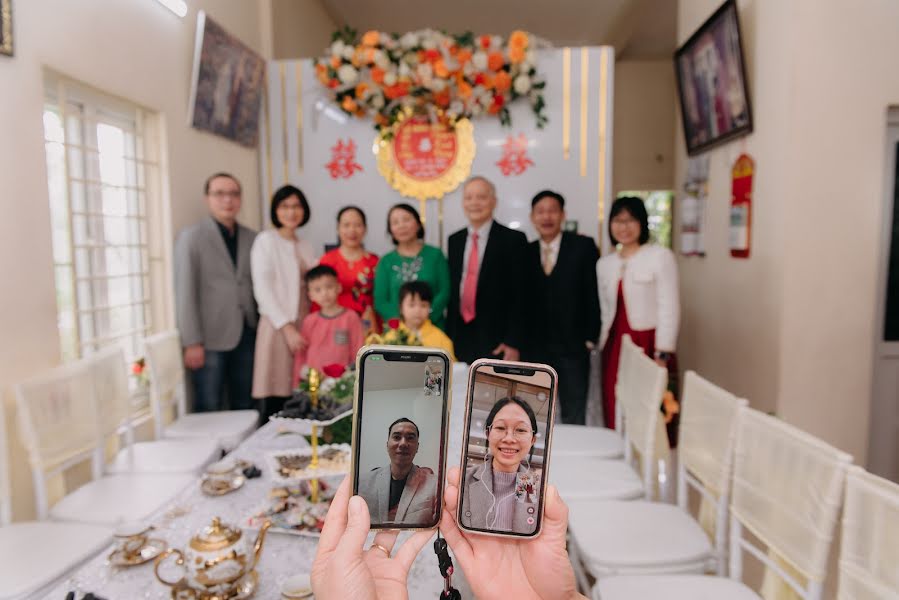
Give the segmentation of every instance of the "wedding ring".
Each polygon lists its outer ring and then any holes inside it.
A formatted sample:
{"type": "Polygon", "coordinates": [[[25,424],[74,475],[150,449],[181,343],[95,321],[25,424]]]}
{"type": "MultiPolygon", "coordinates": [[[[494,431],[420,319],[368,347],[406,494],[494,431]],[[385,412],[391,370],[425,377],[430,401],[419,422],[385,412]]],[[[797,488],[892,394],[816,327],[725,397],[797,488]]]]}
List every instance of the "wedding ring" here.
{"type": "Polygon", "coordinates": [[[370,548],[371,549],[377,548],[378,549],[382,550],[385,554],[387,558],[390,558],[390,550],[389,550],[385,547],[384,546],[379,544],[373,543],[370,548]]]}

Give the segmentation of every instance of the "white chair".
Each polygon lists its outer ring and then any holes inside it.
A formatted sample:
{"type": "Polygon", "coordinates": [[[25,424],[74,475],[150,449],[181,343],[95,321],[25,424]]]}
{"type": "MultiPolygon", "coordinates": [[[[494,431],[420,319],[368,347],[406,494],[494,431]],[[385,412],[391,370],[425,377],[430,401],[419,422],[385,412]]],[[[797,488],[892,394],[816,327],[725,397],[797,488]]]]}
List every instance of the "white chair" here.
{"type": "Polygon", "coordinates": [[[554,428],[553,449],[553,456],[556,458],[574,456],[583,456],[610,459],[622,458],[624,451],[624,441],[622,435],[610,428],[568,424],[556,424],[554,428]]]}
{"type": "Polygon", "coordinates": [[[16,600],[35,596],[41,590],[49,587],[71,570],[96,554],[112,540],[112,530],[106,527],[71,523],[41,522],[36,521],[11,523],[11,490],[9,478],[10,469],[7,448],[6,420],[1,402],[0,404],[0,573],[0,600],[16,600]]]}
{"type": "Polygon", "coordinates": [[[654,494],[655,459],[659,430],[660,404],[667,382],[667,371],[658,365],[630,340],[630,336],[625,336],[622,347],[616,391],[617,400],[624,417],[625,460],[610,460],[587,456],[569,456],[552,464],[550,479],[566,502],[581,500],[629,500],[643,497],[652,498],[654,494]],[[634,457],[634,449],[640,457],[640,474],[630,465],[634,457]]]}
{"type": "Polygon", "coordinates": [[[214,440],[205,438],[185,439],[166,439],[135,443],[130,418],[131,407],[127,381],[126,361],[121,347],[113,347],[92,355],[85,360],[91,370],[99,415],[99,426],[104,441],[112,436],[118,441],[124,438],[127,446],[120,450],[111,462],[105,465],[107,473],[188,473],[198,476],[205,467],[219,458],[219,446],[214,440]]]}
{"type": "Polygon", "coordinates": [[[187,414],[184,390],[184,371],[180,339],[177,331],[169,331],[146,338],[144,342],[147,365],[150,371],[151,401],[155,419],[157,439],[168,438],[213,438],[225,452],[230,452],[255,430],[259,419],[259,413],[255,410],[236,410],[187,414]],[[173,412],[173,421],[168,424],[169,415],[173,412]]]}
{"type": "Polygon", "coordinates": [[[851,467],[847,476],[847,480],[839,566],[838,600],[899,600],[899,485],[873,475],[858,467],[851,467]]]}
{"type": "Polygon", "coordinates": [[[816,438],[775,418],[751,409],[743,409],[739,417],[730,513],[729,579],[695,575],[617,576],[599,580],[593,591],[593,598],[605,600],[692,600],[708,598],[759,600],[760,596],[741,582],[743,551],[748,552],[778,574],[804,600],[821,599],[828,558],[842,497],[846,473],[851,457],[816,438]],[[800,582],[778,563],[779,557],[806,581],[800,582]],[[762,550],[744,535],[744,527],[769,550],[762,550]]]}
{"type": "Polygon", "coordinates": [[[153,475],[122,474],[103,477],[103,447],[98,424],[96,402],[90,368],[83,360],[54,369],[47,375],[15,386],[19,434],[28,452],[34,486],[37,515],[42,520],[49,517],[55,520],[110,525],[126,521],[137,521],[145,519],[172,499],[182,490],[197,481],[194,476],[165,474],[153,475]],[[68,469],[87,460],[91,463],[91,480],[63,497],[51,507],[47,487],[47,479],[63,473],[68,469]]]}
{"type": "Polygon", "coordinates": [[[703,574],[714,568],[722,576],[726,562],[726,539],[727,509],[738,413],[746,402],[689,371],[685,375],[678,466],[678,506],[644,501],[593,502],[576,500],[569,503],[569,529],[579,557],[596,579],[620,574],[703,574]],[[687,484],[693,486],[710,505],[716,506],[714,528],[716,536],[714,548],[703,528],[688,512],[687,484]]]}

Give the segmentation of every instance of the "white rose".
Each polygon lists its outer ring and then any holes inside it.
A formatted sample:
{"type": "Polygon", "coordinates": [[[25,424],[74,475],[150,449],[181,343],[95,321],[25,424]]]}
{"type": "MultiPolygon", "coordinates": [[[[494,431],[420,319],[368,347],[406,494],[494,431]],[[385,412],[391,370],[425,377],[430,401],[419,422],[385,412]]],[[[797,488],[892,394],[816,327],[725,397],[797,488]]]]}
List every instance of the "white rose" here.
{"type": "Polygon", "coordinates": [[[426,63],[421,63],[423,64],[419,64],[416,70],[419,77],[423,79],[430,79],[433,75],[433,70],[430,64],[426,63]]]}
{"type": "Polygon", "coordinates": [[[535,54],[533,50],[526,50],[523,65],[531,66],[535,64],[536,60],[535,54]]]}
{"type": "Polygon", "coordinates": [[[457,115],[461,114],[464,110],[464,103],[460,100],[454,100],[450,105],[447,112],[457,115]]]}
{"type": "Polygon", "coordinates": [[[397,74],[392,71],[390,71],[385,74],[384,79],[384,84],[387,86],[392,86],[396,84],[397,80],[397,74]]]}
{"type": "Polygon", "coordinates": [[[437,46],[437,39],[433,36],[428,36],[423,39],[421,44],[423,49],[428,50],[435,49],[437,46]]]}
{"type": "Polygon", "coordinates": [[[473,56],[471,61],[475,69],[481,71],[486,70],[488,65],[488,58],[486,53],[482,51],[477,51],[473,56]]]}
{"type": "Polygon", "coordinates": [[[522,74],[515,78],[513,84],[513,88],[517,94],[522,95],[526,94],[531,88],[531,82],[530,78],[526,75],[522,74]]]}
{"type": "Polygon", "coordinates": [[[355,48],[351,46],[346,46],[343,50],[343,58],[347,60],[351,60],[353,57],[355,53],[355,48]]]}
{"type": "Polygon", "coordinates": [[[471,108],[471,114],[472,116],[476,116],[480,115],[483,111],[483,110],[482,106],[478,103],[474,103],[471,108]]]}
{"type": "Polygon", "coordinates": [[[389,45],[393,38],[389,34],[385,33],[382,32],[379,37],[379,41],[381,45],[385,47],[389,45]]]}
{"type": "Polygon", "coordinates": [[[343,84],[350,85],[355,84],[358,78],[358,72],[352,65],[344,64],[339,67],[337,71],[338,78],[343,84]]]}
{"type": "Polygon", "coordinates": [[[416,101],[415,97],[409,95],[401,97],[400,102],[403,107],[411,107],[415,105],[416,101]]]}
{"type": "Polygon", "coordinates": [[[377,50],[374,55],[373,61],[376,66],[382,69],[386,69],[389,65],[390,61],[385,52],[381,50],[377,50]]]}
{"type": "Polygon", "coordinates": [[[409,77],[412,75],[412,71],[410,67],[407,62],[402,62],[399,66],[399,75],[402,77],[409,77]]]}
{"type": "Polygon", "coordinates": [[[331,46],[331,53],[333,56],[342,57],[344,50],[346,46],[342,40],[336,40],[331,46]]]}
{"type": "Polygon", "coordinates": [[[503,44],[503,41],[501,37],[497,35],[493,35],[495,36],[491,36],[491,47],[494,48],[502,48],[503,44]]]}
{"type": "Polygon", "coordinates": [[[472,63],[471,61],[465,63],[463,67],[463,73],[466,77],[470,76],[475,72],[475,68],[472,63]]]}
{"type": "Polygon", "coordinates": [[[377,109],[381,109],[384,105],[385,101],[383,96],[379,93],[371,97],[371,104],[373,108],[377,109]]]}
{"type": "Polygon", "coordinates": [[[430,84],[430,89],[438,93],[442,92],[446,87],[446,82],[443,80],[438,78],[433,80],[430,84]]]}
{"type": "Polygon", "coordinates": [[[400,44],[403,48],[408,49],[415,47],[418,43],[418,35],[414,32],[410,32],[403,35],[400,39],[400,44]]]}

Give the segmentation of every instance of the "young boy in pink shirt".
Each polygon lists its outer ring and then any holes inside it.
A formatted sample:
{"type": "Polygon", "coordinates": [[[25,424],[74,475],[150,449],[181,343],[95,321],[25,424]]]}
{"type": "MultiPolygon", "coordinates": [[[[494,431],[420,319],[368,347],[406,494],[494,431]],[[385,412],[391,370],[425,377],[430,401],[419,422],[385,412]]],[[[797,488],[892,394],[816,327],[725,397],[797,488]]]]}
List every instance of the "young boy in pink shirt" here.
{"type": "Polygon", "coordinates": [[[300,332],[303,344],[295,356],[293,375],[293,387],[297,387],[303,367],[308,367],[322,371],[325,366],[334,364],[346,366],[354,363],[356,354],[364,342],[363,326],[360,318],[355,311],[345,309],[336,302],[341,289],[335,269],[326,265],[318,265],[307,272],[304,278],[310,300],[319,306],[321,310],[309,314],[304,318],[300,332]]]}

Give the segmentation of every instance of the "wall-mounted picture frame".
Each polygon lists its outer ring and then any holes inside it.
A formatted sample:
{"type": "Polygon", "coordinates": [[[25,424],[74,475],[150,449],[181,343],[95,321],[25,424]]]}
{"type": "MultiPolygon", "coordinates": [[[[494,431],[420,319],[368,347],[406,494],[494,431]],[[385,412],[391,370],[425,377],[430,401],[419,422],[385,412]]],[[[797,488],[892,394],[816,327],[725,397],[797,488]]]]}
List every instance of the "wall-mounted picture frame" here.
{"type": "Polygon", "coordinates": [[[232,140],[244,146],[256,148],[258,142],[260,106],[264,92],[266,64],[264,59],[214,21],[203,11],[199,11],[197,19],[196,39],[188,121],[194,128],[205,130],[232,140]]]}
{"type": "Polygon", "coordinates": [[[684,133],[688,155],[692,156],[727,141],[751,132],[753,127],[751,104],[743,52],[736,0],[728,0],[675,52],[674,60],[684,133]]]}
{"type": "Polygon", "coordinates": [[[0,0],[0,54],[11,56],[14,54],[12,17],[12,0],[0,0]]]}

